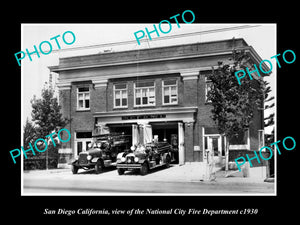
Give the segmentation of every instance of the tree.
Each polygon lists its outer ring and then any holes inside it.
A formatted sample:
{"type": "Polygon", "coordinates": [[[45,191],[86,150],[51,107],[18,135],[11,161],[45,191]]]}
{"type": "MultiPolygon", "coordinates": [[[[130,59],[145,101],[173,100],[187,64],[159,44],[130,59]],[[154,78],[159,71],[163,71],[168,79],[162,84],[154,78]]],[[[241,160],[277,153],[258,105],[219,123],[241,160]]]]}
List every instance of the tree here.
{"type": "Polygon", "coordinates": [[[62,117],[61,108],[58,103],[58,101],[56,97],[54,97],[54,91],[51,87],[47,87],[47,82],[46,82],[43,89],[42,90],[41,98],[37,99],[35,95],[31,101],[32,107],[32,120],[36,126],[36,130],[40,137],[44,137],[54,131],[57,132],[60,128],[65,126],[68,122],[68,119],[62,117]]]}
{"type": "MultiPolygon", "coordinates": [[[[268,82],[264,81],[266,86],[266,87],[264,95],[265,102],[264,100],[265,105],[264,110],[266,111],[272,109],[275,105],[275,103],[269,103],[271,102],[275,99],[274,96],[269,97],[269,93],[271,92],[271,87],[270,87],[268,82]]],[[[264,119],[264,125],[265,129],[267,127],[273,126],[275,122],[274,119],[275,113],[271,113],[266,117],[264,119]]],[[[274,126],[270,134],[265,133],[265,144],[266,146],[270,146],[270,144],[274,142],[274,126]]]]}
{"type": "Polygon", "coordinates": [[[226,144],[225,155],[226,161],[225,170],[228,171],[228,161],[230,140],[238,136],[241,132],[245,132],[252,122],[253,116],[256,110],[262,109],[263,105],[263,95],[265,88],[265,84],[262,79],[243,79],[240,86],[235,76],[235,72],[249,67],[250,59],[244,51],[239,51],[233,50],[233,65],[225,64],[223,62],[219,62],[216,70],[213,69],[212,74],[208,77],[211,82],[211,88],[208,94],[208,101],[211,101],[212,109],[212,118],[215,122],[219,131],[219,133],[225,136],[227,141],[226,144]]]}
{"type": "MultiPolygon", "coordinates": [[[[31,101],[32,107],[32,112],[31,114],[34,125],[35,135],[36,139],[41,138],[46,139],[45,137],[53,132],[57,133],[60,128],[65,127],[69,121],[67,118],[63,118],[61,111],[61,107],[59,106],[58,101],[56,97],[54,97],[54,91],[52,87],[48,87],[47,82],[46,82],[42,90],[41,97],[37,99],[35,95],[31,101]]],[[[48,157],[58,159],[58,144],[55,148],[51,143],[45,152],[43,152],[39,155],[46,155],[46,168],[48,168],[48,157]]],[[[40,149],[44,149],[41,146],[40,149]]]]}
{"type": "Polygon", "coordinates": [[[24,149],[28,149],[29,147],[29,143],[32,143],[36,138],[36,134],[35,129],[31,121],[30,121],[27,117],[26,122],[24,126],[23,141],[23,145],[24,149]]]}

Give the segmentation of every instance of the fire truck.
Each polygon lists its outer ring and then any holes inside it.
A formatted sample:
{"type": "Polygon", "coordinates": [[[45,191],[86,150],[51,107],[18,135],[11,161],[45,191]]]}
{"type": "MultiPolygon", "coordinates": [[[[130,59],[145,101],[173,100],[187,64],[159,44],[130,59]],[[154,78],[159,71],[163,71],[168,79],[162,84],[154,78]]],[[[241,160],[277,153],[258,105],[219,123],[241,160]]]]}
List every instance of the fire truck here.
{"type": "Polygon", "coordinates": [[[102,172],[104,167],[116,166],[116,162],[118,153],[123,152],[130,148],[131,137],[130,135],[126,135],[122,133],[111,133],[109,134],[100,134],[93,136],[93,142],[89,145],[89,149],[87,151],[81,152],[79,154],[71,164],[71,170],[73,174],[77,174],[79,169],[85,169],[85,170],[89,169],[94,168],[96,173],[98,174],[102,172]]]}

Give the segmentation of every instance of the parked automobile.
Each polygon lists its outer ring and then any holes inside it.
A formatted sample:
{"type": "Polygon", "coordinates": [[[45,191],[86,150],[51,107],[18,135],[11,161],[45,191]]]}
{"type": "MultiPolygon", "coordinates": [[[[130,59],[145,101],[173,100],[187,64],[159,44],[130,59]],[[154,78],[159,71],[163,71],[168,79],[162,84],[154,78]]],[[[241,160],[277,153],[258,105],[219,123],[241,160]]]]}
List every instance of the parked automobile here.
{"type": "Polygon", "coordinates": [[[119,175],[123,175],[125,171],[130,170],[139,170],[141,175],[146,175],[149,171],[149,170],[160,166],[164,166],[168,167],[173,159],[172,154],[172,146],[166,142],[153,142],[144,145],[140,144],[136,146],[132,146],[130,150],[123,152],[119,153],[117,157],[117,171],[119,175]]]}
{"type": "Polygon", "coordinates": [[[96,139],[92,142],[87,151],[81,152],[79,154],[71,164],[71,169],[73,174],[77,174],[79,169],[89,169],[94,168],[96,173],[101,173],[104,167],[116,166],[116,162],[118,153],[126,151],[126,149],[129,149],[130,143],[130,136],[122,134],[118,134],[113,134],[98,135],[93,139],[96,139]]]}

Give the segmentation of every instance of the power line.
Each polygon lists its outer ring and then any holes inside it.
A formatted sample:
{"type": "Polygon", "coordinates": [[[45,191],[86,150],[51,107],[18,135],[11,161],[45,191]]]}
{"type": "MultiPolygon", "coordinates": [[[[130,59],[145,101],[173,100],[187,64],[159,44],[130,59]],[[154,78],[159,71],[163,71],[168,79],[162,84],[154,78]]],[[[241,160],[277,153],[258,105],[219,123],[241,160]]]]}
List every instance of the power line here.
{"type": "MultiPolygon", "coordinates": [[[[184,37],[200,35],[214,33],[226,32],[227,31],[242,29],[247,29],[262,26],[260,25],[243,25],[239,26],[225,28],[213,29],[209,30],[194,32],[187,33],[174,35],[168,35],[170,36],[152,38],[152,41],[159,41],[168,39],[172,39],[184,37]]],[[[84,50],[96,48],[116,46],[124,45],[129,44],[137,44],[136,40],[129,40],[131,41],[112,42],[108,43],[98,44],[86,46],[81,46],[70,48],[52,50],[52,52],[60,52],[71,51],[84,50]]],[[[148,42],[148,46],[149,44],[148,39],[144,39],[139,41],[142,43],[143,42],[148,42]]]]}

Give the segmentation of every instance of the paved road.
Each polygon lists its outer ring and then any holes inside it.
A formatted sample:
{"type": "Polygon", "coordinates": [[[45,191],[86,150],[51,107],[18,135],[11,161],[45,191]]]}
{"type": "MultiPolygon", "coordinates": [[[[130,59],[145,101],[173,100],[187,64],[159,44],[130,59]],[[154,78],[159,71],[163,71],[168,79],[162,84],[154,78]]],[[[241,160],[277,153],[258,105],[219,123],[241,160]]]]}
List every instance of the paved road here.
{"type": "Polygon", "coordinates": [[[191,178],[187,176],[180,176],[176,177],[174,173],[179,174],[179,167],[164,169],[158,169],[145,176],[141,176],[133,172],[129,172],[121,176],[117,175],[116,169],[109,169],[101,174],[95,174],[93,170],[80,172],[79,174],[73,175],[69,170],[65,170],[57,172],[45,171],[35,171],[23,173],[23,194],[27,195],[36,194],[42,194],[67,195],[86,194],[99,195],[108,194],[115,195],[119,194],[124,195],[138,194],[142,195],[149,194],[198,194],[246,194],[263,193],[267,194],[274,193],[274,183],[254,182],[241,178],[237,179],[218,179],[214,182],[202,181],[196,178],[191,178]]]}

